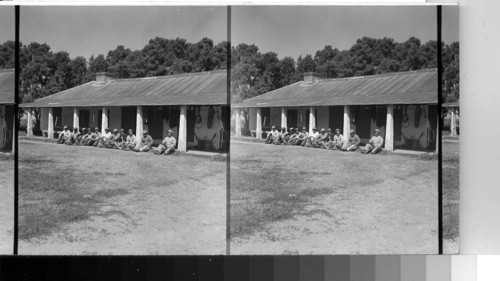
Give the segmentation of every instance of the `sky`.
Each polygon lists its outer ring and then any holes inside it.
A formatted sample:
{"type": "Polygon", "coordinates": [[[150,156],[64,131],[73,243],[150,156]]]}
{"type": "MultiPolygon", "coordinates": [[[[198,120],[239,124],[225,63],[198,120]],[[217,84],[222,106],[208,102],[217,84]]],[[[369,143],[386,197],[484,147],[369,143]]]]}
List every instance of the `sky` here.
{"type": "Polygon", "coordinates": [[[8,6],[0,6],[0,44],[5,42],[8,41],[14,41],[15,39],[15,24],[14,7],[8,6]]]}
{"type": "Polygon", "coordinates": [[[24,45],[32,42],[47,43],[53,51],[67,51],[72,59],[81,55],[88,59],[92,55],[104,54],[120,45],[135,50],[142,49],[151,38],[160,37],[172,39],[179,37],[193,43],[200,41],[204,36],[213,40],[215,44],[227,40],[227,12],[226,7],[108,7],[97,6],[91,7],[31,7],[23,6],[20,10],[20,40],[24,45]]]}
{"type": "MultiPolygon", "coordinates": [[[[295,59],[302,55],[310,54],[314,56],[315,52],[322,49],[327,45],[343,50],[350,48],[358,39],[365,36],[376,38],[390,37],[401,43],[412,36],[421,39],[422,43],[437,39],[437,30],[436,7],[385,6],[381,7],[354,6],[326,7],[300,7],[232,7],[231,33],[232,45],[234,46],[240,43],[255,44],[261,52],[273,51],[278,54],[279,59],[289,55],[295,59]]],[[[458,40],[458,9],[454,7],[443,7],[443,41],[447,44],[458,40]]]]}

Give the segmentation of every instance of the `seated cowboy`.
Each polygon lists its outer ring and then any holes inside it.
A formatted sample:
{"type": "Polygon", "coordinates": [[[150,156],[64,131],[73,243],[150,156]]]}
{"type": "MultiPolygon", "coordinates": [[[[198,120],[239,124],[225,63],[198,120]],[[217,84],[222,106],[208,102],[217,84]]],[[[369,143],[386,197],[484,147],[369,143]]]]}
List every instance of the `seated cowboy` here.
{"type": "Polygon", "coordinates": [[[374,136],[370,139],[368,144],[366,144],[364,148],[364,149],[360,151],[365,154],[375,154],[381,151],[382,151],[383,147],[384,140],[383,139],[380,135],[380,130],[375,128],[374,132],[374,136]]]}

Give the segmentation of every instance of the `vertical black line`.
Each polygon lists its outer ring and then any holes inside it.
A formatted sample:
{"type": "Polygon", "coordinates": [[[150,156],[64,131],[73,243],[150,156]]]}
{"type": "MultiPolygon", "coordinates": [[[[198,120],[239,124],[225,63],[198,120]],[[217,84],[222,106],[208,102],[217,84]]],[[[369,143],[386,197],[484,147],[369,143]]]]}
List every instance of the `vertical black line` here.
{"type": "Polygon", "coordinates": [[[443,71],[442,60],[442,7],[440,4],[437,8],[437,55],[438,89],[438,105],[437,109],[439,118],[437,134],[438,140],[438,208],[438,236],[439,254],[443,254],[443,193],[442,170],[442,103],[442,75],[443,71]]]}
{"type": "Polygon", "coordinates": [[[19,94],[20,61],[19,63],[20,55],[19,26],[20,10],[20,6],[16,5],[15,8],[15,80],[14,115],[14,130],[13,135],[15,135],[14,146],[15,146],[14,155],[14,161],[15,159],[14,168],[14,226],[13,237],[14,241],[13,246],[13,254],[16,255],[18,254],[18,201],[19,194],[18,187],[18,149],[19,151],[17,129],[19,126],[18,114],[19,94]]]}
{"type": "MultiPolygon", "coordinates": [[[[229,120],[228,124],[232,123],[231,122],[231,60],[231,8],[229,5],[227,8],[227,57],[227,103],[229,107],[229,112],[228,116],[229,120]]],[[[226,254],[229,255],[230,253],[230,197],[230,155],[231,157],[230,148],[230,134],[230,130],[228,130],[228,140],[229,144],[226,164],[227,169],[226,182],[226,254]]]]}

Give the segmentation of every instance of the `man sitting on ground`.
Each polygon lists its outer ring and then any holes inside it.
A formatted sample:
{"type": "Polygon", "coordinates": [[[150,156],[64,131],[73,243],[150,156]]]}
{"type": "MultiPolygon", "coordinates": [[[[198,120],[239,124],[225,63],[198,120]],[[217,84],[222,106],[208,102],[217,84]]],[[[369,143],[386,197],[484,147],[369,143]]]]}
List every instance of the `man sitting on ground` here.
{"type": "Polygon", "coordinates": [[[341,149],[343,145],[343,136],[340,132],[340,130],[341,129],[337,128],[334,135],[331,138],[330,136],[330,141],[328,144],[328,148],[331,149],[341,149]]]}
{"type": "Polygon", "coordinates": [[[153,144],[153,140],[151,136],[149,135],[147,130],[144,130],[142,139],[140,143],[140,147],[137,150],[137,152],[148,152],[153,144]]]}
{"type": "MultiPolygon", "coordinates": [[[[328,144],[330,136],[324,128],[323,128],[319,131],[322,132],[314,144],[313,142],[313,147],[318,148],[323,148],[328,144]]],[[[331,129],[328,130],[331,132],[331,129]]]]}
{"type": "Polygon", "coordinates": [[[86,134],[87,133],[86,128],[81,128],[81,131],[76,135],[74,145],[80,145],[82,141],[83,138],[86,134]]]}
{"type": "Polygon", "coordinates": [[[176,140],[173,136],[173,132],[172,130],[168,130],[167,135],[160,145],[159,145],[157,149],[154,150],[154,153],[158,155],[165,153],[165,155],[171,154],[171,153],[175,152],[176,140]]]}
{"type": "Polygon", "coordinates": [[[87,146],[90,140],[92,134],[92,130],[93,129],[89,128],[85,130],[85,134],[83,135],[79,144],[79,145],[83,146],[87,146]]]}
{"type": "Polygon", "coordinates": [[[88,141],[87,145],[90,146],[97,146],[99,140],[101,135],[100,131],[98,127],[95,127],[93,132],[91,133],[89,138],[88,141]]]}
{"type": "Polygon", "coordinates": [[[281,131],[279,132],[277,137],[274,142],[275,145],[279,145],[284,143],[285,137],[289,134],[286,132],[286,128],[281,128],[281,131]]]}
{"type": "Polygon", "coordinates": [[[112,137],[112,133],[111,133],[109,128],[105,128],[105,133],[101,134],[96,146],[102,148],[108,147],[106,145],[106,144],[111,137],[112,137]]]}
{"type": "Polygon", "coordinates": [[[298,135],[298,128],[292,128],[294,127],[290,128],[290,132],[288,136],[287,141],[285,144],[288,145],[292,145],[292,144],[297,137],[298,135]]]}
{"type": "Polygon", "coordinates": [[[119,133],[118,129],[114,128],[113,133],[112,132],[111,137],[107,138],[105,142],[104,143],[104,147],[109,148],[118,148],[120,147],[119,144],[121,141],[121,136],[119,133]]]}
{"type": "Polygon", "coordinates": [[[275,126],[272,126],[271,130],[267,135],[265,142],[265,143],[269,144],[273,143],[277,140],[279,133],[275,126]]]}
{"type": "Polygon", "coordinates": [[[313,147],[320,135],[316,127],[314,127],[311,134],[309,134],[304,145],[306,147],[313,147]]]}
{"type": "Polygon", "coordinates": [[[354,151],[358,148],[360,141],[359,135],[355,134],[355,129],[351,129],[350,131],[350,135],[346,138],[342,147],[342,150],[345,151],[354,151]]]}
{"type": "Polygon", "coordinates": [[[71,131],[69,130],[67,126],[64,126],[63,130],[59,135],[57,142],[58,144],[62,144],[66,143],[69,139],[71,135],[71,131]]]}
{"type": "Polygon", "coordinates": [[[303,146],[304,146],[307,141],[308,135],[307,129],[306,127],[302,127],[302,131],[298,133],[296,138],[295,139],[292,144],[294,145],[303,146]]]}
{"type": "Polygon", "coordinates": [[[69,137],[66,141],[65,144],[68,145],[73,145],[76,141],[77,136],[79,135],[78,128],[74,128],[69,137]]]}
{"type": "Polygon", "coordinates": [[[134,151],[135,150],[136,142],[136,138],[134,134],[134,130],[133,129],[129,129],[128,132],[128,134],[126,138],[124,143],[122,143],[122,149],[126,150],[130,150],[134,151]]]}
{"type": "Polygon", "coordinates": [[[367,143],[363,150],[361,150],[362,153],[367,154],[372,153],[370,154],[375,154],[383,150],[383,143],[384,141],[382,137],[381,138],[379,129],[375,129],[374,132],[375,135],[370,139],[368,145],[367,143]]]}

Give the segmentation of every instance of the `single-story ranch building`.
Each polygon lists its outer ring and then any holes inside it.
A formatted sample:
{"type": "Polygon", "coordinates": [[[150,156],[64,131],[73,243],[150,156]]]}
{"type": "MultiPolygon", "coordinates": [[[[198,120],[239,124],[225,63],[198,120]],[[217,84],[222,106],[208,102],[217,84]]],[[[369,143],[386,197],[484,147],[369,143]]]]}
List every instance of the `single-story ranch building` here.
{"type": "Polygon", "coordinates": [[[14,106],[15,102],[15,73],[13,69],[9,69],[3,70],[0,69],[0,139],[0,151],[8,152],[12,152],[14,150],[15,138],[16,133],[14,120],[15,120],[14,106]]]}
{"type": "Polygon", "coordinates": [[[172,130],[178,141],[178,150],[185,152],[189,149],[209,151],[228,152],[229,144],[228,134],[229,112],[227,93],[227,70],[215,71],[130,79],[115,79],[104,73],[96,73],[96,80],[40,99],[30,103],[24,103],[19,106],[27,110],[27,137],[33,136],[33,119],[32,108],[41,108],[40,126],[43,133],[49,138],[54,138],[64,125],[73,128],[99,127],[102,132],[107,126],[111,129],[134,129],[136,136],[142,137],[143,130],[147,130],[154,140],[155,145],[159,144],[166,135],[168,130],[172,130]]]}
{"type": "Polygon", "coordinates": [[[313,127],[339,129],[345,137],[351,129],[355,129],[362,142],[366,143],[373,134],[374,129],[378,128],[384,138],[386,150],[402,149],[433,152],[437,152],[439,116],[437,112],[438,96],[437,69],[422,70],[358,77],[326,79],[318,77],[313,73],[304,73],[304,80],[232,105],[235,124],[236,136],[248,135],[259,139],[264,137],[272,125],[283,128],[296,127],[306,127],[311,133],[313,127]],[[241,118],[246,114],[248,118],[241,118]]]}

